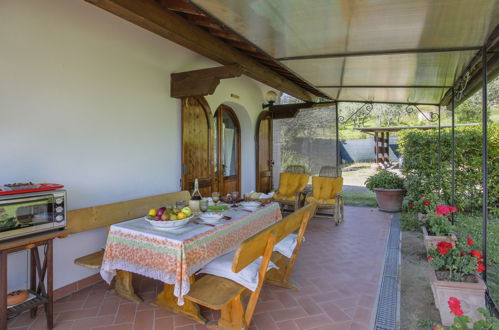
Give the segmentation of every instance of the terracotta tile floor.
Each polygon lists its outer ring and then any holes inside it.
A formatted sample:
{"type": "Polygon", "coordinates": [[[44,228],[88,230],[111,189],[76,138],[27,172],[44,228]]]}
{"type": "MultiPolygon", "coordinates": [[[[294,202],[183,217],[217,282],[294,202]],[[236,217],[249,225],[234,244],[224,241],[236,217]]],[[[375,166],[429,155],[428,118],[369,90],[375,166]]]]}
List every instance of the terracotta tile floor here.
{"type": "MultiPolygon", "coordinates": [[[[371,319],[373,313],[386,242],[389,230],[390,216],[375,209],[354,207],[346,207],[345,223],[336,227],[333,222],[322,218],[312,220],[306,234],[306,240],[302,247],[293,275],[294,282],[301,288],[297,291],[267,286],[262,291],[252,324],[252,329],[261,330],[284,329],[288,330],[297,329],[370,329],[371,319]]],[[[134,304],[115,296],[105,283],[101,282],[56,302],[54,308],[55,329],[135,329],[139,330],[156,329],[207,329],[203,325],[197,324],[192,320],[149,305],[161,288],[161,282],[139,277],[135,286],[136,290],[146,301],[141,304],[134,304]]],[[[9,322],[8,329],[46,329],[44,311],[40,310],[36,319],[31,319],[26,313],[9,322]]],[[[215,313],[204,311],[205,316],[209,319],[216,317],[215,313]]]]}

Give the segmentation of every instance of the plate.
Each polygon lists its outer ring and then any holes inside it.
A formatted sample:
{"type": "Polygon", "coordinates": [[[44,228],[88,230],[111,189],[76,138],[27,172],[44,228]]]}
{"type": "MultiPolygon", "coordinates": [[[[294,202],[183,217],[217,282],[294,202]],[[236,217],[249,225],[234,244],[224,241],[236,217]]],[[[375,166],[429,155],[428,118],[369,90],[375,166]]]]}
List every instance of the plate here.
{"type": "Polygon", "coordinates": [[[203,222],[210,224],[218,223],[223,217],[223,213],[217,212],[207,212],[199,215],[199,219],[203,222]]]}
{"type": "Polygon", "coordinates": [[[256,210],[261,204],[261,202],[255,201],[244,201],[239,204],[244,207],[244,208],[256,210]]]}
{"type": "Polygon", "coordinates": [[[147,217],[147,216],[143,218],[150,224],[154,227],[158,229],[174,229],[182,227],[186,225],[193,216],[188,217],[184,219],[178,220],[164,220],[166,221],[152,220],[147,217]]]}

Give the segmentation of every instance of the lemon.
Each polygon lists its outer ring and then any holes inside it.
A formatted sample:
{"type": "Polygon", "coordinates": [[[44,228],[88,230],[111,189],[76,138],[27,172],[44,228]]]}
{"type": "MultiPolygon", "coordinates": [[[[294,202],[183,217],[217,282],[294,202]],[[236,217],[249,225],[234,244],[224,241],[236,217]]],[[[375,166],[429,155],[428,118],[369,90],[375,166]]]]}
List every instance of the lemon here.
{"type": "Polygon", "coordinates": [[[184,219],[188,216],[183,212],[179,212],[177,215],[177,219],[179,220],[184,219]]]}
{"type": "Polygon", "coordinates": [[[186,217],[189,217],[192,213],[190,208],[189,207],[185,207],[180,211],[186,215],[186,217]]]}
{"type": "Polygon", "coordinates": [[[153,208],[148,211],[148,215],[154,217],[157,215],[157,210],[154,208],[153,208]]]}

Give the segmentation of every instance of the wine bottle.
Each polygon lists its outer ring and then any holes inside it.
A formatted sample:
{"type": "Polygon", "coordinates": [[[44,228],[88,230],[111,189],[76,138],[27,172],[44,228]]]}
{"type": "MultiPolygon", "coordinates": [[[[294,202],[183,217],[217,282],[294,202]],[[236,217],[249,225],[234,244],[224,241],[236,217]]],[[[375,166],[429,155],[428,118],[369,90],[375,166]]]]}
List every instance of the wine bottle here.
{"type": "Polygon", "coordinates": [[[199,191],[198,183],[198,179],[196,177],[194,185],[194,190],[192,195],[191,200],[201,200],[202,198],[202,196],[199,191]]]}

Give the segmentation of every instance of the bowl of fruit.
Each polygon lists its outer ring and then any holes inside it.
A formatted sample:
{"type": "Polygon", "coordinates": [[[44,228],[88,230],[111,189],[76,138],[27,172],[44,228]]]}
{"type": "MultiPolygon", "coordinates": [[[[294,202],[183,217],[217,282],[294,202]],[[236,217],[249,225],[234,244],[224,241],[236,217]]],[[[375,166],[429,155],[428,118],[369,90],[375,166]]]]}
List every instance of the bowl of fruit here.
{"type": "Polygon", "coordinates": [[[190,207],[185,207],[181,209],[174,207],[162,207],[157,209],[150,209],[147,216],[146,215],[145,220],[153,226],[159,229],[173,229],[182,227],[186,225],[193,216],[190,207]]]}

